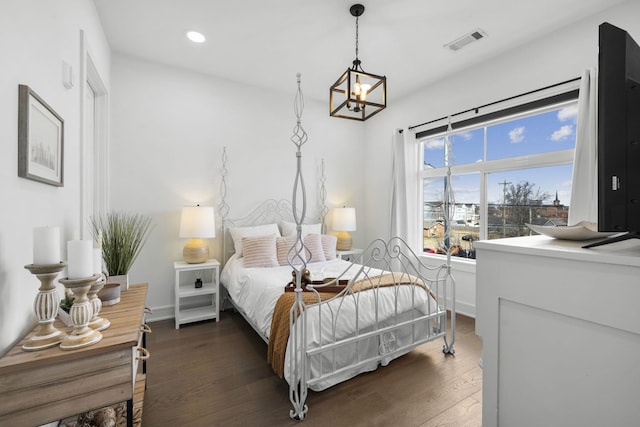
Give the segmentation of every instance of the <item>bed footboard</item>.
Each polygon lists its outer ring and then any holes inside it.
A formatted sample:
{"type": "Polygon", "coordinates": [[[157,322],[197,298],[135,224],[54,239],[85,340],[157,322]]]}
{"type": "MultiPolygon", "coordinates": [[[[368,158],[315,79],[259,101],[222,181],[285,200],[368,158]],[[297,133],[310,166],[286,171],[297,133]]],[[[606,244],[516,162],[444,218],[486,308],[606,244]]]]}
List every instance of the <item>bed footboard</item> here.
{"type": "Polygon", "coordinates": [[[300,420],[305,418],[308,408],[305,402],[309,388],[319,391],[364,372],[375,370],[380,365],[385,366],[394,359],[425,343],[443,337],[443,352],[454,354],[455,332],[455,281],[446,263],[432,268],[423,263],[401,238],[394,238],[389,241],[376,240],[358,256],[344,273],[321,284],[308,284],[304,290],[301,285],[295,288],[295,300],[289,312],[289,336],[284,365],[285,377],[290,385],[290,398],[293,408],[290,412],[291,419],[300,420]],[[323,292],[323,288],[346,284],[344,289],[334,294],[323,292]],[[448,309],[451,321],[448,325],[448,309]]]}

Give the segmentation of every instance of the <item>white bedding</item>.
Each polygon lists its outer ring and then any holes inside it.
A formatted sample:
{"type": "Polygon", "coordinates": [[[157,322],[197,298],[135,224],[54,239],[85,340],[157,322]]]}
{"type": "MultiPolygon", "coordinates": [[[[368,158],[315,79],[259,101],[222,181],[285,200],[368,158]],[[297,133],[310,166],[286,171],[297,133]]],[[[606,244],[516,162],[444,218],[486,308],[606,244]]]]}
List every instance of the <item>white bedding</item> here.
{"type": "MultiPolygon", "coordinates": [[[[244,268],[243,259],[234,254],[227,262],[221,274],[220,280],[224,285],[233,301],[245,314],[259,332],[268,337],[270,333],[271,321],[276,302],[284,290],[284,286],[291,281],[292,266],[284,266],[268,268],[244,268]]],[[[307,266],[314,280],[329,277],[336,277],[344,272],[351,266],[350,262],[339,259],[309,264],[307,266]]],[[[357,272],[357,268],[351,268],[343,278],[350,279],[357,272]]]]}
{"type": "MultiPolygon", "coordinates": [[[[310,306],[307,312],[308,329],[307,338],[307,348],[317,347],[322,339],[323,345],[335,336],[338,340],[352,335],[357,319],[359,331],[371,329],[376,322],[383,325],[401,320],[408,320],[429,312],[434,313],[437,309],[437,304],[421,288],[414,286],[390,286],[371,291],[360,292],[345,298],[337,298],[322,306],[323,321],[320,327],[318,320],[318,306],[310,306]],[[326,321],[332,316],[340,316],[337,322],[326,321]],[[377,320],[375,308],[378,303],[377,320]]],[[[221,281],[228,291],[231,298],[237,307],[242,310],[247,318],[264,337],[269,337],[274,308],[286,284],[291,281],[291,266],[267,268],[244,268],[242,259],[234,255],[227,262],[221,274],[221,281]]],[[[313,281],[333,276],[348,280],[360,273],[359,279],[364,277],[360,266],[340,259],[308,264],[313,281]]],[[[398,343],[413,339],[418,335],[428,334],[429,327],[425,323],[414,328],[410,326],[388,336],[389,343],[381,343],[376,339],[368,343],[360,343],[358,349],[361,354],[380,351],[379,346],[390,346],[390,351],[398,343]]],[[[315,390],[321,390],[365,371],[376,369],[377,362],[343,374],[339,377],[329,381],[324,381],[309,387],[315,390]]],[[[339,353],[340,364],[349,365],[359,360],[353,348],[344,348],[339,353]]],[[[311,362],[311,379],[326,370],[326,366],[332,364],[325,356],[322,361],[311,362]]],[[[369,277],[379,274],[381,270],[365,269],[369,277]]],[[[285,365],[289,363],[290,347],[288,344],[285,365]]],[[[285,368],[285,378],[289,382],[288,371],[285,368]]],[[[397,354],[387,361],[401,355],[397,354]]]]}

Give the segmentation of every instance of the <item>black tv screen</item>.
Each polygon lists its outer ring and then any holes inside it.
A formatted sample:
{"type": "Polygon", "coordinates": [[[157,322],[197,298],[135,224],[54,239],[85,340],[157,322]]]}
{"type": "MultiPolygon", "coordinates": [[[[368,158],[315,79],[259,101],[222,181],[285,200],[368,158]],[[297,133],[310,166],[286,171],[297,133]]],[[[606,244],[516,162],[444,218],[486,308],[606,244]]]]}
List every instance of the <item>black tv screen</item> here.
{"type": "Polygon", "coordinates": [[[598,126],[598,230],[605,232],[626,232],[626,234],[608,239],[587,247],[640,237],[640,47],[627,32],[608,23],[604,23],[599,26],[598,126]]]}

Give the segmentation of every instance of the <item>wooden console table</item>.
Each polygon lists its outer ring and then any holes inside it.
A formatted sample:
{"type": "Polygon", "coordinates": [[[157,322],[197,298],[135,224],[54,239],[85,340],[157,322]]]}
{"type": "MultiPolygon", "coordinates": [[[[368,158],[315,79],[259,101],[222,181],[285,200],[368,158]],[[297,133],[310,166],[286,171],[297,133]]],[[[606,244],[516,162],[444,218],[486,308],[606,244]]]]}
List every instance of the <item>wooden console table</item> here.
{"type": "MultiPolygon", "coordinates": [[[[36,426],[121,402],[127,401],[127,425],[132,426],[134,391],[140,350],[144,334],[142,327],[144,321],[147,284],[131,285],[129,290],[122,292],[120,303],[102,309],[101,316],[109,320],[112,326],[102,332],[103,336],[101,341],[91,346],[75,350],[62,350],[57,346],[40,351],[26,352],[21,349],[22,341],[12,348],[0,361],[0,425],[25,426],[29,425],[36,426]]],[[[57,322],[56,326],[63,331],[72,330],[57,322]]]]}

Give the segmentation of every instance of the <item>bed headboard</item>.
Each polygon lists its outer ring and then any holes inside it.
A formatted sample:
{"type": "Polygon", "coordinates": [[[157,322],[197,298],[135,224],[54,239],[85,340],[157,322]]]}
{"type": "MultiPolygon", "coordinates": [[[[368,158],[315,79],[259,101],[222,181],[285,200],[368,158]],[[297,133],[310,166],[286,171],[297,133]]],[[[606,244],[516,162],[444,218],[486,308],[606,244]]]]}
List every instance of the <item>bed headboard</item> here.
{"type": "MultiPolygon", "coordinates": [[[[223,261],[223,265],[234,252],[234,248],[233,241],[229,232],[229,227],[249,227],[253,226],[285,222],[294,222],[293,210],[291,201],[286,199],[268,199],[262,202],[245,216],[240,218],[223,218],[222,222],[223,238],[223,246],[222,251],[223,261]]],[[[307,216],[303,222],[307,224],[316,223],[323,223],[324,218],[311,217],[307,216]]]]}
{"type": "MultiPolygon", "coordinates": [[[[228,231],[230,227],[244,227],[285,222],[294,222],[292,202],[286,199],[268,199],[261,202],[245,216],[238,218],[229,218],[230,207],[227,203],[227,185],[226,180],[228,172],[227,167],[228,156],[225,148],[223,146],[220,190],[221,199],[219,209],[222,220],[222,267],[234,252],[233,241],[228,231]]],[[[326,179],[324,158],[320,164],[319,184],[320,206],[318,216],[306,215],[303,223],[308,224],[321,223],[322,233],[326,233],[326,217],[329,210],[326,201],[326,189],[325,185],[326,179]]],[[[302,216],[298,210],[298,217],[302,216]]]]}

